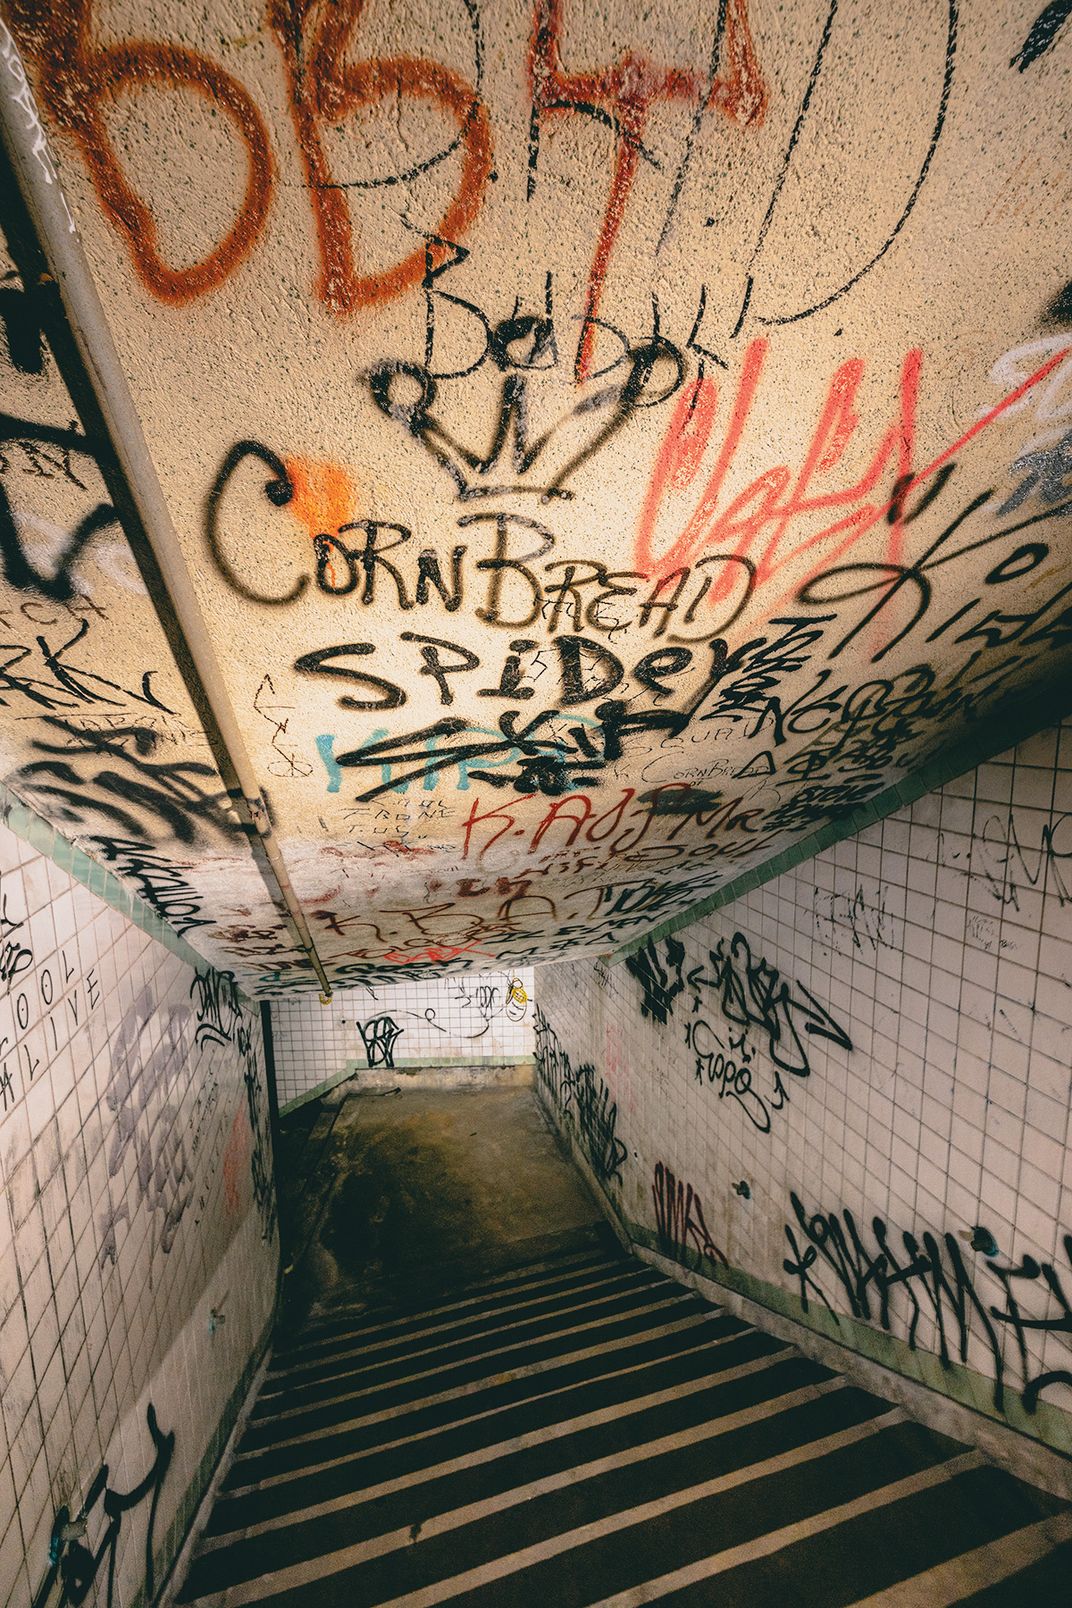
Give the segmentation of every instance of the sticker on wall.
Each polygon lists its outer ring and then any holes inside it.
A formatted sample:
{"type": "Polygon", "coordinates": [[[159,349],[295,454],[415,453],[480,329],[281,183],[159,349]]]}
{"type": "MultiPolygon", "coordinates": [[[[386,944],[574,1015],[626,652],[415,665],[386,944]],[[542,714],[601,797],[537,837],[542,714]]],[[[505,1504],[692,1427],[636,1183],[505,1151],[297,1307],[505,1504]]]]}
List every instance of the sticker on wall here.
{"type": "Polygon", "coordinates": [[[509,1019],[516,1022],[524,1019],[528,1005],[528,995],[520,980],[515,976],[510,979],[509,992],[506,1007],[506,1013],[509,1019]]]}

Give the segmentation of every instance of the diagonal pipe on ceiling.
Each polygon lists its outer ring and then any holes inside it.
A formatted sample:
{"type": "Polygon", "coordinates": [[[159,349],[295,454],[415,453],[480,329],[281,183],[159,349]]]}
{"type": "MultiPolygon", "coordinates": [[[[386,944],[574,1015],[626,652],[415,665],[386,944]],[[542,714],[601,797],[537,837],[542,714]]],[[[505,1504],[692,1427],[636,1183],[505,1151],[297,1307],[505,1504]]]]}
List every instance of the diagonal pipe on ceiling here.
{"type": "Polygon", "coordinates": [[[42,302],[59,299],[60,330],[49,329],[58,365],[88,431],[103,432],[115,452],[117,469],[102,465],[105,480],[230,795],[270,891],[319,980],[323,1004],[331,998],[331,986],[285,864],[267,805],[243,739],[121,365],[58,175],[13,36],[0,17],[0,137],[8,159],[0,167],[5,206],[15,217],[13,251],[26,288],[33,286],[42,302]]]}

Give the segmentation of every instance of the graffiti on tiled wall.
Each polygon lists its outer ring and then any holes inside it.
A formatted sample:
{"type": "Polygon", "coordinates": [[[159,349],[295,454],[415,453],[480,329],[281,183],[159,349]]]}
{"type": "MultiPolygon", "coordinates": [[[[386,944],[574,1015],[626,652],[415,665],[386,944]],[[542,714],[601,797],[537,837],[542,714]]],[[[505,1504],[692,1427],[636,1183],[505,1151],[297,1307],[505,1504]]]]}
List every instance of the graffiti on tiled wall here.
{"type": "Polygon", "coordinates": [[[0,1146],[4,1150],[0,1304],[5,1390],[0,1432],[0,1466],[10,1464],[3,1483],[18,1511],[0,1497],[0,1537],[19,1525],[26,1546],[0,1548],[0,1598],[11,1602],[118,1603],[155,1589],[154,1562],[269,1314],[275,1289],[275,1198],[260,1021],[231,978],[190,964],[3,826],[0,830],[0,912],[7,963],[0,985],[0,1146]],[[227,1319],[216,1338],[198,1311],[211,1302],[227,1319]],[[204,1375],[190,1395],[193,1371],[204,1375]]]}
{"type": "Polygon", "coordinates": [[[453,975],[371,983],[337,991],[327,1009],[311,997],[294,995],[272,1002],[273,1032],[280,1101],[284,1107],[322,1088],[327,1080],[380,1070],[494,1065],[504,1068],[531,1061],[533,1050],[533,969],[518,970],[474,971],[453,975]]]}
{"type": "Polygon", "coordinates": [[[154,1407],[150,1404],[146,1415],[148,1434],[155,1456],[143,1478],[127,1492],[110,1485],[108,1464],[102,1464],[89,1486],[85,1498],[74,1512],[65,1503],[55,1514],[49,1543],[49,1568],[34,1599],[33,1608],[50,1608],[57,1583],[61,1586],[57,1608],[75,1608],[89,1599],[99,1576],[103,1576],[102,1599],[108,1608],[114,1608],[116,1580],[116,1554],[126,1515],[146,1504],[143,1551],[145,1599],[152,1602],[156,1584],[156,1518],[162,1485],[170,1467],[177,1433],[161,1433],[154,1407]],[[86,1545],[82,1538],[95,1518],[98,1505],[107,1522],[95,1550],[86,1545]]]}
{"type": "Polygon", "coordinates": [[[782,1074],[802,1079],[810,1076],[812,1040],[827,1040],[846,1052],[853,1050],[849,1036],[801,982],[789,983],[767,959],[753,956],[749,940],[739,931],[730,938],[719,937],[704,961],[685,969],[685,946],[675,937],[649,942],[624,962],[642,988],[640,1012],[662,1025],[668,1024],[679,996],[686,996],[684,1036],[693,1055],[695,1081],[714,1090],[719,1100],[734,1100],[758,1129],[769,1133],[773,1114],[785,1108],[791,1091],[782,1074]]]}

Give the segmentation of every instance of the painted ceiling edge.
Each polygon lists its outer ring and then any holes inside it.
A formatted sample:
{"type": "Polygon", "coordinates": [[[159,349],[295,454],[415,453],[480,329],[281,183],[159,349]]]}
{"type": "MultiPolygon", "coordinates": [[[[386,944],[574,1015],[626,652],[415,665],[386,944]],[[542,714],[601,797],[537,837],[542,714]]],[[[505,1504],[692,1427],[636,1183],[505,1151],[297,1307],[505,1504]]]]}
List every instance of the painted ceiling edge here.
{"type": "MultiPolygon", "coordinates": [[[[166,948],[197,973],[206,967],[217,973],[220,969],[199,952],[132,889],[39,813],[4,782],[0,782],[0,824],[55,864],[71,878],[166,948]]],[[[254,996],[234,973],[228,973],[239,995],[252,1006],[264,1002],[264,996],[254,996]]]]}
{"type": "Polygon", "coordinates": [[[912,802],[1072,714],[1072,691],[1062,702],[1050,696],[1010,700],[993,712],[987,725],[962,741],[944,749],[930,761],[853,810],[757,866],[746,871],[713,894],[622,944],[603,959],[608,964],[616,964],[653,942],[659,941],[690,925],[811,858],[837,842],[853,836],[912,802]],[[1000,736],[994,737],[995,727],[1001,727],[1000,736]]]}
{"type": "MultiPolygon", "coordinates": [[[[0,135],[39,250],[56,283],[72,340],[83,368],[81,391],[88,387],[101,416],[123,480],[183,644],[188,662],[179,669],[197,679],[197,703],[209,712],[230,771],[224,779],[243,824],[264,855],[254,855],[273,897],[280,905],[321,986],[321,1004],[331,1000],[332,988],[277,843],[268,807],[248,753],[220,669],[117,352],[76,229],[13,36],[0,17],[0,135]]],[[[150,590],[155,608],[160,615],[159,589],[150,590]]]]}

